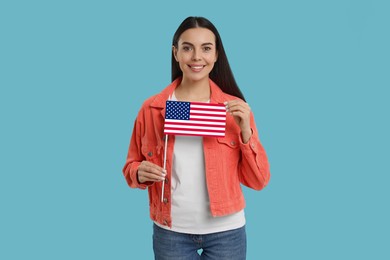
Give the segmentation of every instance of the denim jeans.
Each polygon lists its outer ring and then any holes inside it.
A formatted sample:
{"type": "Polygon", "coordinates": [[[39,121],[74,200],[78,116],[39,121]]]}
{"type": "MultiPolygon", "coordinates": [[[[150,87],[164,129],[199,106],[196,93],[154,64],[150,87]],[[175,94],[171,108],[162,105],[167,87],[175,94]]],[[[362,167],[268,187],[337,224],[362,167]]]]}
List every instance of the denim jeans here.
{"type": "Polygon", "coordinates": [[[208,234],[203,235],[199,235],[180,233],[164,229],[154,224],[153,227],[153,247],[155,258],[155,260],[238,260],[246,260],[246,234],[245,227],[227,231],[208,234]],[[201,249],[203,250],[199,255],[198,250],[201,249]]]}

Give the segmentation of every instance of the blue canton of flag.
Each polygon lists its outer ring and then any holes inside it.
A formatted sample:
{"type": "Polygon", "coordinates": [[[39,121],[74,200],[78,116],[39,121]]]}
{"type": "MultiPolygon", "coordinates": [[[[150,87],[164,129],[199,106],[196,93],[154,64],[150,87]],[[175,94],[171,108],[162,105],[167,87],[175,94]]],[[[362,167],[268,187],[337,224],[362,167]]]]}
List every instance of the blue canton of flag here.
{"type": "Polygon", "coordinates": [[[166,114],[165,119],[187,120],[191,119],[190,118],[190,102],[181,102],[171,101],[167,101],[166,104],[166,114]]]}

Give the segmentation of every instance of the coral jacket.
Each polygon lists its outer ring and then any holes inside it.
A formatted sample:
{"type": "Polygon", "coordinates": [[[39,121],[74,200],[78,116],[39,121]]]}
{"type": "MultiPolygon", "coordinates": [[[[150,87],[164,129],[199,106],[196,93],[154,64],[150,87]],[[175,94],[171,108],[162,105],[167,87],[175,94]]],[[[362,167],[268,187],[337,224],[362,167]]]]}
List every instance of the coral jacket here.
{"type": "MultiPolygon", "coordinates": [[[[270,178],[269,165],[265,151],[259,139],[253,115],[251,112],[251,128],[253,133],[250,139],[245,145],[242,141],[240,129],[228,112],[227,116],[225,137],[203,137],[206,179],[210,203],[210,209],[213,216],[221,216],[231,214],[241,210],[246,206],[240,183],[253,189],[260,190],[266,186],[270,178]]],[[[139,183],[137,179],[137,168],[144,159],[163,167],[165,137],[163,131],[166,101],[180,83],[181,78],[174,81],[160,93],[147,99],[142,106],[135,121],[126,162],[123,169],[124,176],[129,186],[133,188],[148,189],[149,198],[150,216],[152,220],[164,225],[171,227],[171,194],[170,183],[174,143],[175,139],[173,135],[168,136],[166,168],[167,172],[164,190],[163,202],[161,202],[161,195],[163,182],[149,183],[139,183]]],[[[238,98],[223,92],[214,82],[210,80],[211,95],[209,103],[219,103],[238,98]]]]}

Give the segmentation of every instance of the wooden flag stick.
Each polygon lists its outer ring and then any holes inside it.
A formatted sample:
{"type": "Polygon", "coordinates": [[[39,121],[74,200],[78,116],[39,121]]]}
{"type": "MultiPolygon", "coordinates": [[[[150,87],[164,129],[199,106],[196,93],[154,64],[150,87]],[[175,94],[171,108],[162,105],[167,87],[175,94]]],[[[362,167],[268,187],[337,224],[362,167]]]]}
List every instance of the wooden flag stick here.
{"type": "MultiPolygon", "coordinates": [[[[165,140],[164,153],[164,157],[163,168],[166,172],[166,163],[167,149],[168,135],[165,135],[165,140]]],[[[164,195],[165,179],[164,180],[162,184],[162,187],[161,202],[163,202],[164,195]]]]}

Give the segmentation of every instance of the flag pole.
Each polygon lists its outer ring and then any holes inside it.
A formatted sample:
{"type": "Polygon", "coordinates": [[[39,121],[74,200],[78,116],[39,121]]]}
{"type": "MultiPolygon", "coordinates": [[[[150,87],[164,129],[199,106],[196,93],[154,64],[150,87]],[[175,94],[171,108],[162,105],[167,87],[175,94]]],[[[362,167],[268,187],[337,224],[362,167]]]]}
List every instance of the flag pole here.
{"type": "MultiPolygon", "coordinates": [[[[166,133],[165,138],[164,155],[163,168],[165,171],[166,173],[166,164],[167,148],[168,136],[166,133]]],[[[163,202],[164,194],[165,180],[164,178],[162,185],[162,191],[161,198],[161,202],[163,202]]]]}

